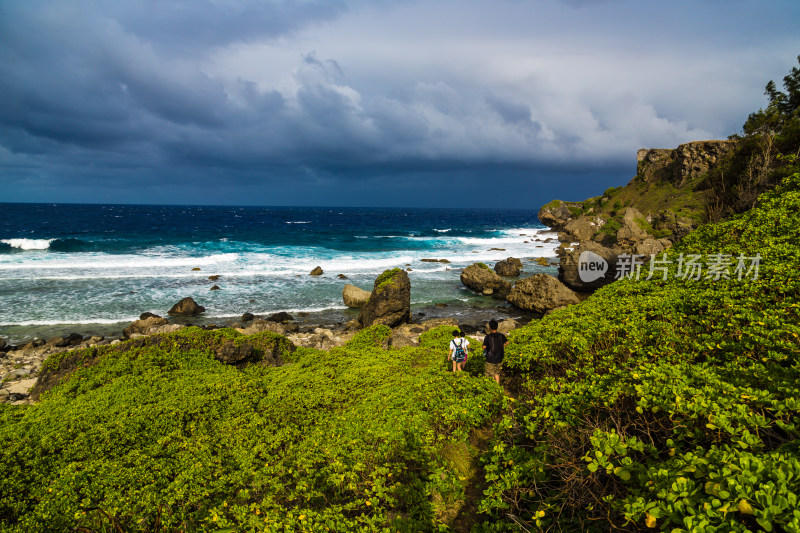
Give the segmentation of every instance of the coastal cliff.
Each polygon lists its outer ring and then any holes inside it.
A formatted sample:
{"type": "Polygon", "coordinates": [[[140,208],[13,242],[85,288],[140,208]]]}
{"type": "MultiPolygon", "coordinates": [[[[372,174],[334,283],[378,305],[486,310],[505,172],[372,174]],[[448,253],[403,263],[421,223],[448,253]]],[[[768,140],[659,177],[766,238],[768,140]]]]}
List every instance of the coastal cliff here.
{"type": "Polygon", "coordinates": [[[607,189],[602,195],[579,202],[552,201],[541,208],[538,215],[541,222],[556,231],[562,244],[559,250],[560,261],[559,278],[572,289],[585,291],[595,289],[614,280],[616,257],[622,254],[638,254],[644,256],[661,253],[690,232],[705,220],[708,193],[705,183],[705,177],[735,151],[737,141],[713,140],[685,143],[674,149],[640,149],[637,154],[637,174],[626,186],[607,189]],[[611,262],[611,266],[604,277],[591,282],[583,282],[577,274],[578,256],[588,250],[611,262]]]}

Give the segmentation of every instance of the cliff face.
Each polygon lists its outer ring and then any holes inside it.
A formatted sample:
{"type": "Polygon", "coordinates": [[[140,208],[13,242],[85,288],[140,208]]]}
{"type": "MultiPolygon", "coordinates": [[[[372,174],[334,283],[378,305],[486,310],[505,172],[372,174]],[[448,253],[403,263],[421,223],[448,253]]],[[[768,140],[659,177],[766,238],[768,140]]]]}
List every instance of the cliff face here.
{"type": "Polygon", "coordinates": [[[585,243],[591,242],[593,251],[599,245],[609,249],[611,254],[633,253],[646,255],[659,253],[703,222],[705,215],[705,192],[698,188],[705,175],[735,149],[736,141],[698,141],[680,145],[674,149],[642,149],[637,152],[637,174],[626,186],[608,189],[600,196],[577,202],[552,201],[541,208],[538,215],[541,222],[559,232],[561,262],[559,279],[574,289],[585,290],[596,288],[599,282],[590,285],[582,284],[573,271],[578,263],[576,255],[588,248],[585,243]],[[571,243],[580,243],[574,249],[571,243]]]}
{"type": "Polygon", "coordinates": [[[674,149],[640,149],[637,154],[637,175],[635,179],[639,179],[647,183],[669,182],[680,188],[704,175],[723,158],[731,153],[735,146],[736,141],[724,141],[714,140],[692,142],[681,145],[674,149]]]}

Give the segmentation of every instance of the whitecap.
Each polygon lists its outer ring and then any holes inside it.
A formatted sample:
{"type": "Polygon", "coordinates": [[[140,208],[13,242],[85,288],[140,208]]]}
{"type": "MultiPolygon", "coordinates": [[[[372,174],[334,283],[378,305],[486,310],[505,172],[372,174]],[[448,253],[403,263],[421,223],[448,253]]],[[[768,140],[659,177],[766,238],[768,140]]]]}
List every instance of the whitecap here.
{"type": "Polygon", "coordinates": [[[18,248],[24,250],[43,250],[48,249],[50,245],[55,239],[31,239],[19,238],[17,239],[6,239],[0,240],[0,242],[4,243],[14,248],[18,248]]]}

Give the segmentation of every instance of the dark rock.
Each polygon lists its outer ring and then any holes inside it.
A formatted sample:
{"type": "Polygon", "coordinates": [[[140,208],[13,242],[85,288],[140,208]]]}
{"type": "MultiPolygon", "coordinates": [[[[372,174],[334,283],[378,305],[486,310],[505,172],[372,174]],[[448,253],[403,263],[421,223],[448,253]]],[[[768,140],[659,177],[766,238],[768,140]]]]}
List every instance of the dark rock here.
{"type": "Polygon", "coordinates": [[[251,321],[256,317],[252,313],[246,312],[242,315],[241,320],[242,322],[246,322],[251,321]]]}
{"type": "Polygon", "coordinates": [[[338,274],[337,278],[340,279],[345,280],[349,278],[346,275],[342,274],[338,274]]]}
{"type": "Polygon", "coordinates": [[[207,278],[211,281],[218,281],[220,277],[220,275],[212,275],[207,278]]]}
{"type": "Polygon", "coordinates": [[[542,313],[580,302],[575,293],[554,277],[544,274],[535,274],[516,283],[507,298],[508,302],[521,309],[538,313],[542,313]]]}
{"type": "Polygon", "coordinates": [[[139,317],[140,320],[144,320],[148,318],[154,317],[155,318],[162,318],[158,315],[150,312],[143,312],[139,317]]]}
{"type": "Polygon", "coordinates": [[[18,393],[10,393],[8,396],[8,401],[11,402],[19,401],[28,398],[28,394],[18,393]]]}
{"type": "Polygon", "coordinates": [[[319,276],[324,274],[324,273],[323,269],[319,266],[315,267],[310,273],[311,276],[319,276]]]}
{"type": "Polygon", "coordinates": [[[282,323],[287,322],[293,320],[293,316],[285,312],[279,312],[268,316],[266,319],[267,321],[278,322],[282,323]]]}
{"type": "Polygon", "coordinates": [[[190,297],[186,297],[174,305],[172,307],[168,312],[169,315],[176,316],[195,316],[205,311],[204,307],[199,305],[190,297]]]}
{"type": "Polygon", "coordinates": [[[376,279],[373,290],[367,303],[362,309],[357,319],[362,327],[368,327],[377,324],[382,324],[391,327],[410,321],[410,281],[406,272],[400,268],[385,271],[376,279]]]}
{"type": "Polygon", "coordinates": [[[559,270],[559,280],[572,289],[579,291],[591,291],[615,281],[617,269],[617,257],[623,252],[618,248],[609,248],[592,241],[584,241],[571,251],[565,251],[561,254],[559,270]],[[608,267],[603,274],[590,281],[585,272],[582,280],[580,270],[580,256],[585,253],[584,258],[592,262],[604,263],[608,267]]]}
{"type": "Polygon", "coordinates": [[[83,342],[84,338],[81,334],[73,332],[68,335],[65,339],[69,344],[70,345],[77,345],[83,342]]]}
{"type": "Polygon", "coordinates": [[[199,271],[202,269],[198,267],[195,267],[190,270],[195,271],[199,271]]]}
{"type": "Polygon", "coordinates": [[[448,304],[439,302],[435,304],[435,307],[440,308],[444,308],[448,307],[448,304]]]}
{"type": "Polygon", "coordinates": [[[498,248],[492,247],[494,248],[491,248],[487,251],[505,251],[505,249],[503,248],[498,248]]]}
{"type": "Polygon", "coordinates": [[[465,268],[462,272],[460,278],[462,283],[470,289],[481,294],[502,297],[509,292],[511,288],[511,284],[504,280],[487,266],[481,263],[475,263],[465,268]]]}
{"type": "Polygon", "coordinates": [[[498,261],[495,265],[494,270],[498,275],[506,277],[518,277],[522,269],[522,261],[516,258],[510,257],[504,260],[498,261]]]}
{"type": "Polygon", "coordinates": [[[70,345],[69,341],[62,337],[54,337],[47,340],[46,343],[51,346],[56,347],[65,347],[70,345]]]}
{"type": "Polygon", "coordinates": [[[217,285],[216,284],[214,285],[209,289],[212,290],[221,290],[221,288],[217,285]]]}
{"type": "Polygon", "coordinates": [[[5,339],[0,338],[0,351],[4,350],[7,346],[7,343],[5,339]]]}
{"type": "Polygon", "coordinates": [[[223,363],[231,365],[236,365],[256,360],[258,356],[255,348],[252,344],[248,343],[237,344],[233,342],[226,342],[216,349],[215,358],[223,363]]]}

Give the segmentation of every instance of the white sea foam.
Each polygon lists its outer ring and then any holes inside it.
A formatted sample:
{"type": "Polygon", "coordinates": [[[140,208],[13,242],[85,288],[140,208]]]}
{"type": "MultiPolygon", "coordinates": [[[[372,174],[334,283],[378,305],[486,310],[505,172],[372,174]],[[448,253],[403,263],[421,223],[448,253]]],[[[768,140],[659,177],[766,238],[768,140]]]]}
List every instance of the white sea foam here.
{"type": "MultiPolygon", "coordinates": [[[[98,252],[0,254],[0,289],[8,289],[12,299],[16,290],[46,285],[50,298],[32,305],[27,296],[0,308],[0,324],[18,326],[85,324],[111,324],[134,321],[142,310],[166,311],[177,300],[190,295],[207,308],[206,318],[237,316],[246,309],[260,314],[278,311],[294,313],[344,309],[340,293],[345,282],[369,288],[376,276],[386,269],[412,267],[410,275],[416,292],[412,293],[412,304],[446,300],[475,298],[471,293],[459,289],[459,270],[477,261],[489,264],[511,256],[521,258],[530,272],[540,268],[526,258],[554,256],[558,242],[542,242],[555,234],[542,227],[506,229],[481,238],[453,236],[453,228],[438,228],[435,236],[405,235],[384,235],[397,250],[376,251],[338,250],[324,246],[276,246],[227,240],[152,247],[139,253],[117,254],[98,252]],[[223,290],[209,292],[211,274],[220,275],[219,284],[223,290]],[[315,266],[321,266],[326,273],[320,278],[308,276],[315,266]],[[450,263],[422,263],[423,258],[447,259],[450,263]],[[351,281],[338,280],[336,274],[345,274],[351,281]]],[[[21,240],[16,244],[29,246],[34,240],[21,240]]],[[[39,250],[53,241],[42,240],[39,250]]]]}
{"type": "Polygon", "coordinates": [[[0,240],[0,242],[4,243],[14,248],[18,248],[24,250],[46,250],[55,239],[32,239],[18,238],[16,239],[6,239],[0,240]]]}

